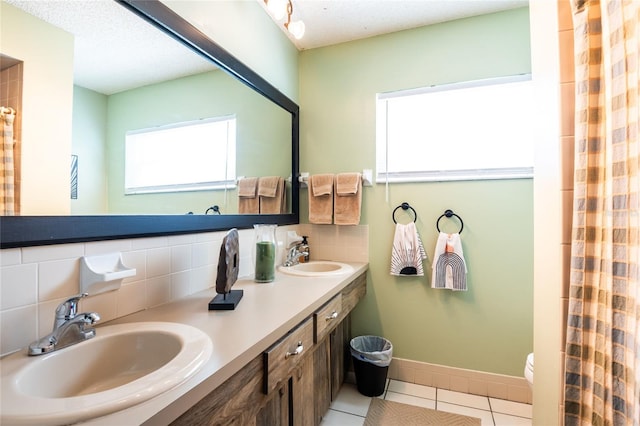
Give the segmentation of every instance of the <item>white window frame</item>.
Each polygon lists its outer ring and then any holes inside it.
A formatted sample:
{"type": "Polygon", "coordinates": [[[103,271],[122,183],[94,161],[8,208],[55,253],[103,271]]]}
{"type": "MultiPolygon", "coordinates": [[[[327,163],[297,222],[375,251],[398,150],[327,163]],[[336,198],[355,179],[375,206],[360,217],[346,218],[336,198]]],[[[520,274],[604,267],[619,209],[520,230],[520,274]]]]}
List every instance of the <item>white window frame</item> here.
{"type": "Polygon", "coordinates": [[[236,115],[230,115],[185,122],[175,123],[158,127],[128,131],[125,138],[125,194],[163,193],[225,189],[234,188],[236,184],[236,115]],[[219,132],[220,140],[216,141],[204,139],[200,136],[186,136],[185,132],[194,132],[199,126],[210,126],[213,132],[219,132]],[[170,173],[175,170],[177,164],[186,165],[185,170],[192,173],[170,173]],[[181,177],[177,181],[168,178],[181,177]],[[147,170],[140,175],[139,170],[147,170]],[[162,146],[158,150],[155,145],[162,146]],[[170,155],[161,155],[166,152],[170,155]]]}
{"type": "MultiPolygon", "coordinates": [[[[480,164],[476,166],[472,163],[480,160],[483,155],[467,154],[463,161],[474,167],[455,167],[439,164],[435,166],[416,165],[416,161],[409,157],[402,163],[411,163],[412,170],[403,169],[398,156],[402,154],[424,161],[429,158],[456,158],[455,162],[466,153],[465,144],[469,142],[470,138],[443,137],[430,139],[429,126],[436,127],[434,123],[446,121],[446,117],[438,118],[438,113],[447,114],[446,109],[431,108],[430,113],[415,120],[418,125],[424,124],[420,133],[420,145],[412,139],[419,139],[413,135],[404,139],[413,141],[400,149],[391,139],[400,137],[389,134],[394,132],[388,129],[389,103],[396,99],[414,96],[414,100],[423,95],[436,94],[440,99],[449,92],[455,96],[463,94],[466,89],[478,89],[476,93],[500,86],[506,88],[519,87],[527,97],[534,92],[530,74],[519,75],[479,80],[377,94],[376,101],[376,158],[377,174],[376,179],[378,183],[440,181],[533,178],[533,156],[532,117],[531,110],[533,103],[532,99],[517,99],[518,109],[517,117],[505,123],[504,116],[494,113],[484,120],[492,132],[501,131],[506,132],[514,120],[521,119],[524,124],[517,128],[517,133],[511,125],[511,142],[518,144],[514,156],[519,158],[519,164],[495,167],[490,167],[480,164]],[[394,154],[396,165],[391,164],[394,154]],[[431,143],[440,144],[434,147],[431,143]]],[[[516,108],[502,110],[504,115],[512,114],[516,108]]],[[[465,117],[458,117],[460,126],[465,126],[465,117]]],[[[405,127],[414,124],[405,122],[405,127]]],[[[483,137],[492,137],[493,133],[483,137]]],[[[512,145],[506,149],[515,149],[512,145]]],[[[495,159],[488,161],[499,161],[495,159]]]]}

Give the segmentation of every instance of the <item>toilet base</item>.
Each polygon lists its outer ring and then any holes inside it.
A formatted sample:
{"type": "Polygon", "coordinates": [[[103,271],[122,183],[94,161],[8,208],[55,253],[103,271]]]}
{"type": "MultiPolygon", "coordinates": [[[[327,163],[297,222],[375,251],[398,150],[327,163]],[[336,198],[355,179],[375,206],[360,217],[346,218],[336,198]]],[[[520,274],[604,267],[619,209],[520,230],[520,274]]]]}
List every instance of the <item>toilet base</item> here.
{"type": "Polygon", "coordinates": [[[529,385],[530,389],[533,389],[533,368],[534,358],[533,353],[532,353],[527,356],[527,357],[524,370],[524,375],[529,385]]]}

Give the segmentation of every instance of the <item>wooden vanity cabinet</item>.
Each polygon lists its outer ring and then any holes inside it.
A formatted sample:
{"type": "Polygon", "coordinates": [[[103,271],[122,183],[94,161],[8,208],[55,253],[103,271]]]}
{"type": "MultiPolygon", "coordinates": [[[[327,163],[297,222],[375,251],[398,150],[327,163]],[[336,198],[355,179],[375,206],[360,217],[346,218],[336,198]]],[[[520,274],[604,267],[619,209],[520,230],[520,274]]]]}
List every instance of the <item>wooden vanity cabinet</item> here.
{"type": "Polygon", "coordinates": [[[344,381],[349,362],[350,312],[366,292],[366,274],[362,273],[328,302],[239,371],[173,422],[174,426],[212,425],[271,426],[275,425],[318,426],[344,381]],[[295,355],[291,355],[299,346],[304,347],[295,355]]]}
{"type": "Polygon", "coordinates": [[[318,425],[326,414],[332,402],[336,397],[345,378],[349,363],[350,353],[349,349],[350,323],[350,317],[348,316],[338,324],[317,346],[313,356],[314,370],[314,393],[313,398],[315,407],[314,410],[314,425],[318,425]]]}

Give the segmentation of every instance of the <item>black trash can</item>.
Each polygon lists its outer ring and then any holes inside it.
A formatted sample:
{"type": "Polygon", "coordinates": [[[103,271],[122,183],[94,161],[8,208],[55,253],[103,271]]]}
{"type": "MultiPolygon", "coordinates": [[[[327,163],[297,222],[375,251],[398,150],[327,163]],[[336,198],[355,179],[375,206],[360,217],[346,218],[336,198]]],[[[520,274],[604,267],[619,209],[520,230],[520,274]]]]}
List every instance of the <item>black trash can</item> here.
{"type": "Polygon", "coordinates": [[[391,361],[393,348],[391,342],[384,338],[376,336],[359,336],[352,339],[350,343],[350,348],[355,372],[357,389],[363,395],[372,397],[381,395],[384,391],[389,365],[391,361]]]}

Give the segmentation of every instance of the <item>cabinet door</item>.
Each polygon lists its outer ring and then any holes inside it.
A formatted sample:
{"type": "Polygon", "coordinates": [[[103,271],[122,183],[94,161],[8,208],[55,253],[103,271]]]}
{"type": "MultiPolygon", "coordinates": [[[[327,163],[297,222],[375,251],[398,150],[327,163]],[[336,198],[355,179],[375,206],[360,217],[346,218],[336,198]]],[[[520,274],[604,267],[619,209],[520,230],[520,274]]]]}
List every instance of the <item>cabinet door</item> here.
{"type": "Polygon", "coordinates": [[[278,387],[273,393],[263,408],[262,407],[256,416],[256,426],[289,426],[289,418],[290,411],[289,411],[291,392],[289,382],[285,382],[278,387]]]}
{"type": "Polygon", "coordinates": [[[344,381],[345,369],[345,351],[349,351],[348,342],[345,346],[345,324],[350,321],[347,319],[341,322],[329,335],[330,349],[330,359],[329,363],[330,367],[329,373],[331,378],[331,401],[335,400],[344,381]]]}
{"type": "Polygon", "coordinates": [[[307,356],[302,360],[294,371],[290,380],[290,390],[291,412],[294,426],[312,426],[316,425],[315,418],[315,410],[314,397],[315,393],[314,384],[314,361],[313,356],[307,356]]]}
{"type": "Polygon", "coordinates": [[[330,361],[330,337],[328,336],[320,342],[319,341],[313,356],[314,370],[314,382],[315,414],[315,424],[319,425],[322,419],[329,409],[331,402],[331,388],[330,361]]]}

